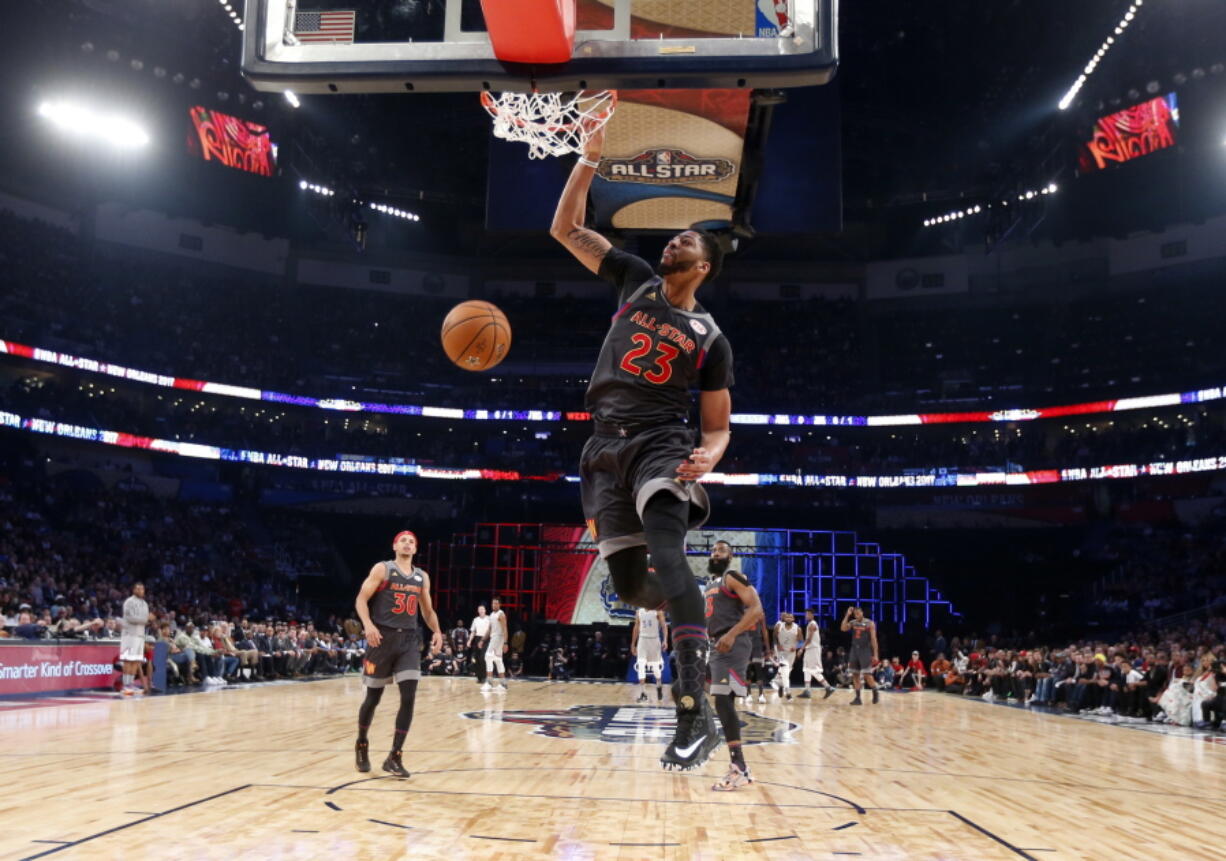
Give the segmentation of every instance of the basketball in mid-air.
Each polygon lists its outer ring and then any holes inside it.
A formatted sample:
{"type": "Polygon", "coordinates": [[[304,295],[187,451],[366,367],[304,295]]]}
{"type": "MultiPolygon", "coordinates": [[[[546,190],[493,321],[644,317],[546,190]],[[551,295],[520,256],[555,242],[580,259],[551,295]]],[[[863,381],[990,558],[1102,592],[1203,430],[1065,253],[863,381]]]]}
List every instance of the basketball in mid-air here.
{"type": "Polygon", "coordinates": [[[511,330],[506,315],[496,306],[483,300],[468,300],[457,305],[448,313],[442,324],[441,337],[443,349],[451,361],[460,368],[471,371],[485,371],[497,365],[507,356],[511,342],[511,330]]]}

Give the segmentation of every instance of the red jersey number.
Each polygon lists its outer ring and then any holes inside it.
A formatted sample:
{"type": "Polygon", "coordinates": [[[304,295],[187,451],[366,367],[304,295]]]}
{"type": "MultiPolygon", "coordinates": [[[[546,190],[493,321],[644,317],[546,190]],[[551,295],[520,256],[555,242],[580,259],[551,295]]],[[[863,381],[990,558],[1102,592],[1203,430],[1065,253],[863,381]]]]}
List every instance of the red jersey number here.
{"type": "Polygon", "coordinates": [[[635,346],[625,353],[620,363],[620,368],[636,376],[642,375],[647,381],[656,384],[663,384],[671,378],[673,371],[671,363],[680,355],[680,350],[672,345],[665,343],[655,343],[651,337],[641,332],[633,334],[631,338],[635,346]],[[658,354],[654,358],[654,367],[646,371],[635,362],[652,351],[653,345],[658,354]]]}
{"type": "Polygon", "coordinates": [[[397,614],[416,615],[417,611],[417,595],[413,594],[396,593],[394,597],[394,603],[392,608],[392,612],[397,614]]]}

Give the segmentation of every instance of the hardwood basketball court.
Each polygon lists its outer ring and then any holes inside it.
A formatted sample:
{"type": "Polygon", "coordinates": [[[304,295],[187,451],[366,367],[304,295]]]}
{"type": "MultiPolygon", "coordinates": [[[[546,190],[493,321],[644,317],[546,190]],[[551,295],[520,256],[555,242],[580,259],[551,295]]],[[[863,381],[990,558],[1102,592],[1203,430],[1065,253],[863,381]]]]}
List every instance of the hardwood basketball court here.
{"type": "Polygon", "coordinates": [[[351,761],[361,681],[348,677],[139,700],[76,699],[29,706],[0,705],[7,799],[0,814],[0,858],[565,858],[569,859],[810,858],[1204,858],[1221,858],[1226,841],[1226,748],[1207,739],[1159,735],[931,693],[886,695],[879,706],[850,707],[848,690],[831,698],[753,705],[745,730],[754,786],[722,795],[709,789],[728,764],[723,746],[699,773],[665,773],[657,765],[671,711],[634,704],[630,685],[518,682],[505,694],[481,694],[471,679],[424,679],[404,758],[413,778],[399,781],[378,771],[396,710],[394,691],[382,704],[371,732],[374,772],[360,776],[351,761]]]}

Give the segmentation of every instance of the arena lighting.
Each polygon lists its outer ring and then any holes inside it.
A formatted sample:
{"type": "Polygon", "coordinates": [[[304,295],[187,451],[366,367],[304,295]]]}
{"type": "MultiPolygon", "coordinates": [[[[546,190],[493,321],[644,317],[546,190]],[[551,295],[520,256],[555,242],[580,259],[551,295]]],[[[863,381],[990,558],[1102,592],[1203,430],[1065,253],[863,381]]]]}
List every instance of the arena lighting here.
{"type": "Polygon", "coordinates": [[[300,107],[300,101],[297,95],[291,90],[285,90],[283,94],[285,99],[292,107],[296,109],[300,107]]]}
{"type": "Polygon", "coordinates": [[[1125,30],[1135,18],[1137,10],[1143,5],[1143,0],[1133,0],[1125,14],[1114,29],[1114,36],[1108,36],[1103,42],[1086,65],[1083,70],[1059,102],[1058,107],[1061,111],[1067,110],[1078,93],[1115,43],[1115,36],[1122,36],[1125,30]]]}
{"type": "MultiPolygon", "coordinates": [[[[135,382],[208,394],[339,411],[405,415],[462,420],[493,421],[548,421],[589,422],[590,414],[578,411],[468,409],[411,405],[393,405],[336,399],[325,399],[171,376],[75,356],[0,339],[0,353],[92,373],[99,373],[135,382]]],[[[933,413],[878,416],[765,414],[735,413],[730,417],[733,424],[826,427],[894,427],[938,424],[1020,422],[1077,415],[1088,415],[1204,403],[1226,399],[1226,385],[1192,391],[1037,408],[1012,408],[955,413],[933,413]]]]}
{"type": "MultiPolygon", "coordinates": [[[[338,473],[457,480],[576,482],[579,477],[556,472],[534,475],[506,469],[436,467],[370,457],[309,458],[299,455],[226,448],[212,445],[161,439],[23,416],[0,410],[0,427],[114,446],[149,450],[178,456],[338,473]]],[[[1018,486],[1177,475],[1226,470],[1226,454],[1185,460],[1007,472],[958,472],[956,468],[928,467],[922,474],[880,475],[733,473],[710,473],[699,479],[704,483],[737,486],[781,486],[872,489],[1018,486]]]]}
{"type": "Polygon", "coordinates": [[[372,210],[385,214],[391,215],[402,219],[416,222],[420,221],[420,215],[402,210],[395,207],[384,204],[373,202],[369,202],[368,207],[372,210]]]}
{"type": "Polygon", "coordinates": [[[309,182],[305,180],[299,180],[299,189],[306,191],[310,191],[315,194],[326,197],[330,197],[335,195],[335,191],[328,187],[309,182]]]}
{"type": "Polygon", "coordinates": [[[102,114],[84,106],[65,101],[44,101],[37,106],[37,113],[56,127],[70,134],[102,141],[120,149],[135,149],[148,145],[150,138],[146,131],[136,123],[124,117],[112,114],[102,114]]]}
{"type": "Polygon", "coordinates": [[[228,0],[219,0],[219,4],[222,8],[224,12],[228,15],[239,31],[244,31],[244,25],[241,17],[238,12],[231,4],[228,0]]]}
{"type": "Polygon", "coordinates": [[[974,215],[980,214],[983,210],[982,205],[975,205],[964,210],[952,211],[943,215],[927,219],[923,223],[926,228],[941,223],[946,223],[974,215]]]}

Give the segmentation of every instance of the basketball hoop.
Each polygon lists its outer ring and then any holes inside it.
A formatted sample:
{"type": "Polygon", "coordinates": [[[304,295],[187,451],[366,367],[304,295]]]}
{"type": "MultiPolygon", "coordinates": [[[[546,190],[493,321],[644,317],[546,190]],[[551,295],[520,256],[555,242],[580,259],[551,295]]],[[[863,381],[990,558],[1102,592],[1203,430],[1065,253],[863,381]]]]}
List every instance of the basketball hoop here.
{"type": "Polygon", "coordinates": [[[573,93],[504,93],[496,95],[487,91],[481,93],[481,102],[493,119],[493,134],[503,140],[524,142],[529,145],[529,157],[535,159],[574,153],[581,154],[589,138],[609,120],[615,109],[617,101],[616,90],[604,90],[573,93]]]}

